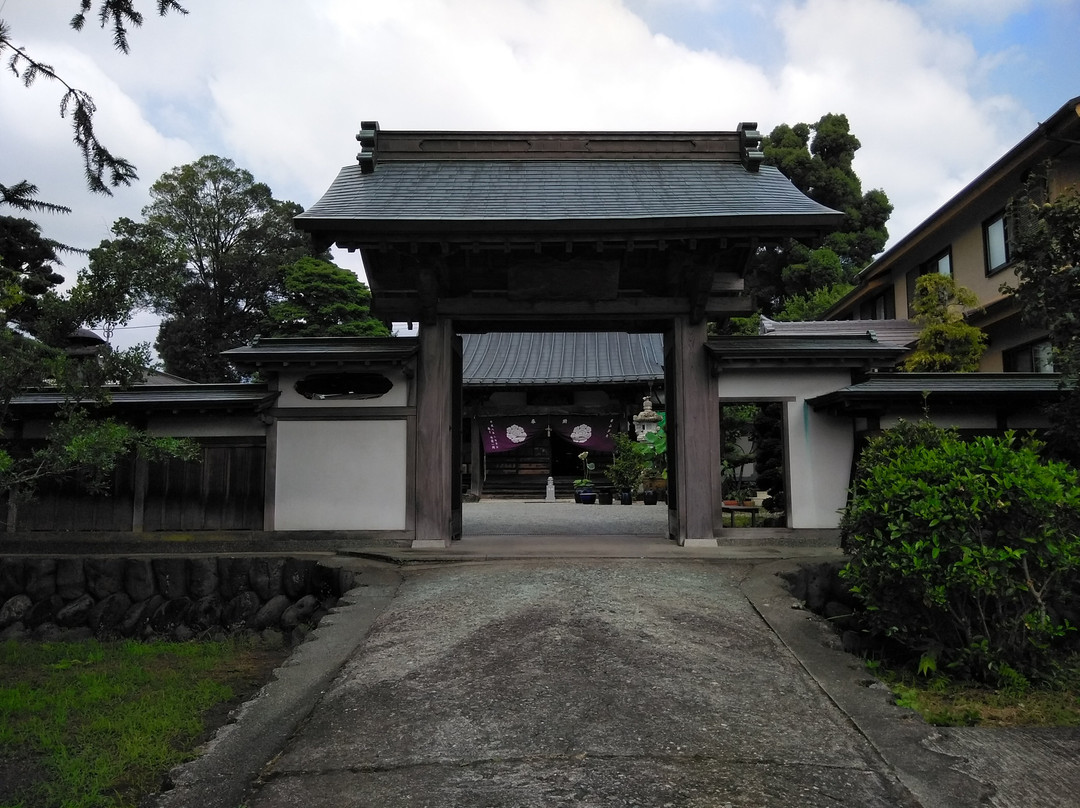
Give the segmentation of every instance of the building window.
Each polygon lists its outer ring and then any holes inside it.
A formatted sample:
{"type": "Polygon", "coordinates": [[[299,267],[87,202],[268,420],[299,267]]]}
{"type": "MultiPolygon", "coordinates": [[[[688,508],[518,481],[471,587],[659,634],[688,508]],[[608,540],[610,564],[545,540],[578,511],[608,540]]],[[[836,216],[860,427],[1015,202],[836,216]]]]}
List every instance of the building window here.
{"type": "Polygon", "coordinates": [[[859,310],[859,320],[878,320],[895,319],[895,307],[893,290],[889,289],[862,303],[859,310]]]}
{"type": "Polygon", "coordinates": [[[917,278],[923,275],[934,273],[952,277],[951,254],[951,248],[946,248],[931,259],[921,264],[916,268],[908,272],[906,276],[906,292],[909,315],[914,298],[917,278]]]}
{"type": "Polygon", "coordinates": [[[952,276],[951,257],[951,251],[947,249],[936,256],[926,264],[924,274],[928,274],[934,272],[941,275],[952,276]]]}
{"type": "Polygon", "coordinates": [[[1003,352],[1003,367],[1006,372],[1037,373],[1054,373],[1052,346],[1048,340],[1041,340],[1003,352]]]}
{"type": "Polygon", "coordinates": [[[991,275],[1005,267],[1010,262],[1009,237],[1006,214],[1003,212],[984,223],[984,239],[986,263],[986,275],[991,275]]]}

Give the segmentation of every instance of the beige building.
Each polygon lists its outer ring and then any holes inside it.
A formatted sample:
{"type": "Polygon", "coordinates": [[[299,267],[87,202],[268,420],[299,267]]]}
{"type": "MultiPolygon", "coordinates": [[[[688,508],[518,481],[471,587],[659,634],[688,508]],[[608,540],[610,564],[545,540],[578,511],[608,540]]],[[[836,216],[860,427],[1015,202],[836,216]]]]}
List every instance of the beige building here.
{"type": "Polygon", "coordinates": [[[1069,101],[937,211],[860,273],[857,289],[833,307],[824,317],[829,320],[907,320],[917,277],[933,271],[953,276],[958,284],[975,292],[982,307],[968,313],[968,321],[987,332],[990,344],[979,369],[986,372],[1051,372],[1051,355],[1044,332],[1022,325],[1016,306],[1000,286],[1017,282],[1009,242],[1012,228],[1007,209],[1010,201],[1033,176],[1045,183],[1045,193],[1051,198],[1080,182],[1080,96],[1069,101]]]}

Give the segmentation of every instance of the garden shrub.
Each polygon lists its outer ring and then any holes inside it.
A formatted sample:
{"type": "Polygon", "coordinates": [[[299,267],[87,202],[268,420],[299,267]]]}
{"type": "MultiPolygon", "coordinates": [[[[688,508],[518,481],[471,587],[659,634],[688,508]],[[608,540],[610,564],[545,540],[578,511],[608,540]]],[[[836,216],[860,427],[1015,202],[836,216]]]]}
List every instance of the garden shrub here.
{"type": "Polygon", "coordinates": [[[1077,640],[1074,625],[1080,578],[1080,490],[1076,472],[1066,465],[1042,459],[1038,441],[1017,439],[1013,433],[962,440],[955,432],[924,424],[905,424],[870,442],[860,461],[850,503],[843,517],[842,532],[850,560],[842,573],[866,608],[869,630],[893,638],[922,659],[920,667],[994,681],[1016,673],[1038,676],[1046,672],[1054,650],[1077,640]]]}

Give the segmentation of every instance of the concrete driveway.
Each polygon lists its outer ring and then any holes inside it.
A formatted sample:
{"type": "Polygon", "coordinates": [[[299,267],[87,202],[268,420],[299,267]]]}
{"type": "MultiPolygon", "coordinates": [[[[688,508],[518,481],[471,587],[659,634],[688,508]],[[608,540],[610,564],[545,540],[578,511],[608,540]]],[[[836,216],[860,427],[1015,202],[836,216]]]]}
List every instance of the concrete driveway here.
{"type": "Polygon", "coordinates": [[[362,806],[790,806],[904,806],[917,804],[867,740],[806,673],[739,590],[740,568],[693,561],[561,561],[446,566],[409,571],[367,638],[245,800],[248,808],[358,808],[362,806]]]}

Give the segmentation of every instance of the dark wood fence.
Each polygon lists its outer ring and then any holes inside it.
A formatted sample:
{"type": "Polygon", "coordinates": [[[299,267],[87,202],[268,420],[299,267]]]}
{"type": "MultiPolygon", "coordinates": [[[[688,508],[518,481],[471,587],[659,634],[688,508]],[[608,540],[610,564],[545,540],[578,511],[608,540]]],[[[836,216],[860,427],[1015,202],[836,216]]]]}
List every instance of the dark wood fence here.
{"type": "Polygon", "coordinates": [[[80,487],[77,480],[65,480],[42,486],[33,500],[19,503],[14,514],[8,508],[8,531],[88,531],[127,532],[141,527],[147,531],[262,530],[265,492],[265,441],[260,438],[246,439],[203,439],[201,459],[193,461],[168,460],[140,463],[131,458],[121,464],[112,478],[109,490],[102,494],[90,494],[80,487]]]}

